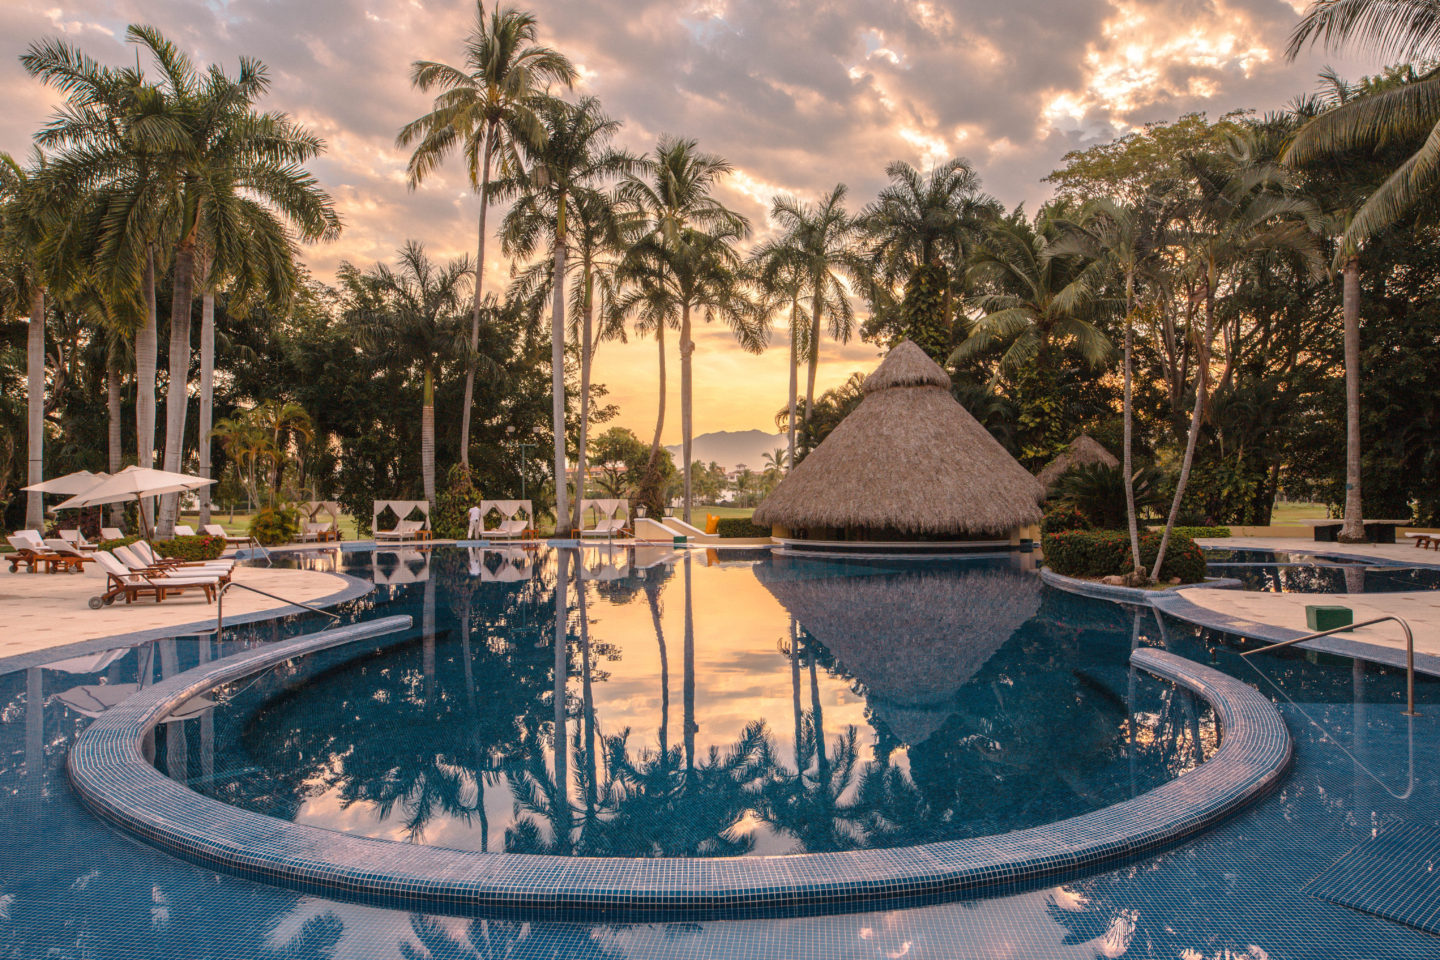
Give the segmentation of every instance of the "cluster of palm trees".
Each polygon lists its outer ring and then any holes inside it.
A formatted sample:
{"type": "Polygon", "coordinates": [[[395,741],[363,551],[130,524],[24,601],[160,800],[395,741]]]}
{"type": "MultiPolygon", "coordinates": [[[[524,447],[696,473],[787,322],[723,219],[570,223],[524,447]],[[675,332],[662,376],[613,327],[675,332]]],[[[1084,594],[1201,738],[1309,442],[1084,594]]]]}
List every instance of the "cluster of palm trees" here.
{"type": "MultiPolygon", "coordinates": [[[[213,393],[214,295],[226,290],[233,304],[283,305],[298,282],[297,242],[333,238],[341,228],[332,200],[303,166],[325,148],[322,141],[283,113],[258,109],[270,83],[265,65],[243,57],[234,75],[215,64],[201,68],[154,27],[130,26],[125,37],[150,59],[150,67],[107,67],[60,39],[34,43],[21,59],[26,71],[63,95],[61,105],[35,137],[35,154],[26,162],[0,155],[0,300],[5,308],[29,312],[29,481],[43,479],[46,312],[61,307],[84,314],[110,348],[110,468],[120,468],[120,358],[132,348],[137,393],[136,418],[137,461],[144,467],[155,463],[158,333],[157,284],[170,277],[169,362],[162,464],[168,471],[182,468],[192,358],[191,332],[195,297],[202,299],[199,398],[200,472],[208,476],[213,393]]],[[[167,536],[175,521],[179,499],[172,494],[161,501],[158,532],[167,536]]],[[[30,494],[26,524],[42,525],[41,495],[30,494]]]]}

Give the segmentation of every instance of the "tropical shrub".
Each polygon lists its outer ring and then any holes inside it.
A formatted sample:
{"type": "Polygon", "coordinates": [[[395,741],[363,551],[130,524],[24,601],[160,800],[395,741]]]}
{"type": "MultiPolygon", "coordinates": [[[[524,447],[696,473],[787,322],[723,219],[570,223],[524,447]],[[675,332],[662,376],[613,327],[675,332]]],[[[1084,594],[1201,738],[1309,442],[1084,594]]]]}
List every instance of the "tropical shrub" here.
{"type": "Polygon", "coordinates": [[[722,538],[770,538],[772,529],[753,523],[749,517],[731,517],[729,518],[720,518],[716,534],[722,538]]]}
{"type": "Polygon", "coordinates": [[[1173,528],[1173,534],[1184,536],[1191,539],[1206,538],[1228,538],[1232,536],[1231,529],[1226,526],[1182,526],[1178,525],[1173,528]]]}
{"type": "Polygon", "coordinates": [[[224,538],[206,535],[180,536],[169,539],[152,541],[152,547],[160,556],[185,561],[201,561],[217,559],[222,555],[227,545],[224,538]]]}
{"type": "MultiPolygon", "coordinates": [[[[1065,576],[1092,578],[1127,575],[1132,571],[1132,558],[1128,531],[1091,531],[1075,530],[1044,535],[1042,542],[1045,563],[1053,571],[1065,576]]],[[[1178,578],[1183,584],[1203,581],[1206,574],[1206,562],[1201,549],[1188,538],[1175,532],[1171,538],[1160,574],[1162,582],[1178,578]]],[[[1142,566],[1148,571],[1153,565],[1161,539],[1161,533],[1151,530],[1140,535],[1142,566]]]]}
{"type": "Polygon", "coordinates": [[[291,542],[298,536],[300,525],[299,511],[292,507],[282,505],[277,507],[267,507],[258,512],[252,519],[249,526],[249,534],[265,547],[291,542]]]}
{"type": "MultiPolygon", "coordinates": [[[[1123,467],[1095,463],[1075,465],[1060,478],[1051,499],[1082,513],[1094,526],[1104,529],[1120,529],[1128,526],[1123,467]]],[[[1135,472],[1133,484],[1137,515],[1164,503],[1161,487],[1161,475],[1154,468],[1146,467],[1135,472]]]]}
{"type": "Polygon", "coordinates": [[[459,464],[449,470],[444,488],[438,491],[431,515],[431,528],[435,537],[447,539],[464,539],[468,531],[468,511],[470,507],[479,505],[483,495],[474,482],[471,472],[459,464]]]}
{"type": "Polygon", "coordinates": [[[108,551],[120,546],[128,546],[142,538],[138,535],[131,535],[116,539],[107,539],[99,541],[97,545],[99,549],[108,551]]]}
{"type": "Polygon", "coordinates": [[[1085,514],[1071,506],[1052,502],[1045,510],[1041,523],[1041,534],[1055,533],[1074,530],[1086,530],[1093,529],[1093,525],[1085,514]]]}

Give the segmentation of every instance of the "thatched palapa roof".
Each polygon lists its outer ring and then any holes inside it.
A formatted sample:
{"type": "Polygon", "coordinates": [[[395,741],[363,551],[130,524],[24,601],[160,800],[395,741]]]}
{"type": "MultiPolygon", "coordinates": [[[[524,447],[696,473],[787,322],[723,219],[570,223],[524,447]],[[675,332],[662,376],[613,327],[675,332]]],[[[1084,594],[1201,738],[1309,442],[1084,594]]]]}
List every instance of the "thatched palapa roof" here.
{"type": "Polygon", "coordinates": [[[1063,475],[1074,466],[1085,464],[1100,464],[1110,467],[1119,466],[1119,460],[1107,450],[1102,445],[1087,434],[1082,433],[1077,437],[1058,455],[1037,474],[1037,478],[1047,492],[1051,491],[1063,475]]]}
{"type": "Polygon", "coordinates": [[[1043,491],[1040,485],[950,393],[947,373],[908,339],[897,346],[863,384],[864,399],[809,455],[793,469],[754,513],[755,523],[792,529],[875,529],[922,535],[1008,535],[1012,530],[1040,522],[1043,491]]]}

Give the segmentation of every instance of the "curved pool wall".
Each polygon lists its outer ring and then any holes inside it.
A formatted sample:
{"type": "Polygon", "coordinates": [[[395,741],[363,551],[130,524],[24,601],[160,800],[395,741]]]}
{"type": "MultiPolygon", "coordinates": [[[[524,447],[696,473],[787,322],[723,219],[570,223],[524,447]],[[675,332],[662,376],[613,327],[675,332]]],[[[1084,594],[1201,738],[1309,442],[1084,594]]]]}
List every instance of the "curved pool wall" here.
{"type": "Polygon", "coordinates": [[[143,757],[145,741],[167,714],[197,694],[302,655],[403,630],[410,620],[400,616],[314,634],[232,656],[167,679],[108,710],[79,736],[67,760],[69,779],[86,807],[125,832],[182,859],[221,871],[309,893],[372,905],[458,915],[526,915],[558,920],[605,919],[659,920],[784,915],[921,903],[1014,891],[1083,873],[1174,845],[1207,829],[1272,790],[1292,761],[1291,735],[1272,703],[1250,686],[1215,670],[1157,649],[1137,649],[1131,665],[1187,688],[1210,702],[1223,735],[1218,752],[1192,772],[1131,800],[1047,825],[996,835],[908,847],[746,859],[601,859],[522,854],[482,854],[366,838],[282,821],[209,800],[163,775],[143,757]]]}

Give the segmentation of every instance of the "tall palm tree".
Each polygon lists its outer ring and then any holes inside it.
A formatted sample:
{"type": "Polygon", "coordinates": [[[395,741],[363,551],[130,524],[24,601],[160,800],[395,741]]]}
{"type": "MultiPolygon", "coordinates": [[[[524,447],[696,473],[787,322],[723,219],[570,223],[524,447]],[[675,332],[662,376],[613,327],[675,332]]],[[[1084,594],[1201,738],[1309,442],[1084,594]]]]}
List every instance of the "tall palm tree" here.
{"type": "Polygon", "coordinates": [[[669,288],[662,248],[656,243],[632,246],[617,267],[615,275],[616,287],[609,311],[618,318],[633,317],[636,333],[655,337],[658,356],[657,402],[656,422],[645,474],[639,487],[639,500],[657,516],[663,514],[665,503],[660,487],[662,438],[666,414],[667,372],[665,333],[667,329],[678,330],[680,322],[679,307],[669,288]]]}
{"type": "Polygon", "coordinates": [[[808,362],[804,422],[808,427],[818,368],[821,331],[828,310],[831,338],[847,343],[853,331],[853,311],[840,276],[841,270],[855,267],[854,243],[858,235],[858,223],[847,213],[844,203],[848,187],[838,184],[816,203],[804,203],[789,195],[778,195],[772,201],[771,220],[782,232],[781,243],[792,250],[807,281],[810,309],[810,327],[807,338],[808,362]]]}
{"type": "Polygon", "coordinates": [[[783,310],[788,310],[789,370],[787,405],[783,413],[787,434],[786,460],[787,468],[793,468],[796,461],[796,451],[799,357],[810,355],[809,339],[810,331],[809,316],[803,301],[810,279],[797,250],[783,239],[771,239],[761,244],[751,253],[750,264],[760,296],[757,302],[758,309],[766,315],[783,310]]]}
{"type": "Polygon", "coordinates": [[[692,311],[698,308],[727,320],[747,348],[760,349],[764,341],[741,307],[738,256],[733,245],[749,233],[748,220],[716,199],[712,192],[733,167],[721,157],[699,151],[697,141],[666,136],[659,140],[653,157],[642,158],[617,190],[621,199],[637,208],[645,219],[644,235],[634,246],[635,259],[651,265],[653,278],[669,288],[680,310],[682,453],[684,477],[684,520],[691,520],[692,361],[695,345],[692,334],[692,311]]]}
{"type": "MultiPolygon", "coordinates": [[[[552,402],[557,510],[557,530],[570,516],[566,475],[565,372],[567,256],[572,245],[571,218],[579,219],[581,248],[593,256],[604,241],[603,227],[591,238],[596,244],[585,244],[585,210],[598,220],[606,200],[591,196],[609,180],[627,173],[634,160],[610,144],[621,123],[604,115],[596,98],[587,97],[572,105],[554,99],[538,108],[538,118],[545,133],[543,140],[525,145],[531,169],[496,182],[490,190],[495,197],[515,200],[502,229],[502,250],[512,256],[527,257],[548,242],[551,263],[552,293],[552,402]]],[[[577,502],[583,469],[583,461],[577,479],[577,502]]],[[[589,402],[582,397],[582,418],[589,402]]]]}
{"type": "Polygon", "coordinates": [[[537,21],[533,14],[496,6],[487,17],[482,3],[477,0],[474,24],[466,38],[462,67],[423,59],[412,63],[411,84],[423,93],[438,90],[429,112],[404,126],[396,138],[397,147],[414,146],[407,168],[407,181],[413,190],[456,148],[464,155],[470,185],[480,198],[469,350],[473,360],[466,370],[460,430],[461,465],[468,468],[470,428],[482,309],[486,238],[486,217],[491,199],[489,191],[492,164],[497,158],[502,176],[514,176],[520,168],[519,144],[543,142],[544,128],[535,111],[551,99],[546,89],[553,83],[569,88],[578,74],[564,54],[537,43],[537,21]]]}
{"type": "Polygon", "coordinates": [[[1152,264],[1163,242],[1161,231],[1165,218],[1159,208],[1158,198],[1151,196],[1129,204],[1106,198],[1091,200],[1082,208],[1079,220],[1055,246],[1056,251],[1065,254],[1074,253],[1091,263],[1087,271],[1096,281],[1107,275],[1119,277],[1125,292],[1122,373],[1122,466],[1132,557],[1132,573],[1143,576],[1135,501],[1133,451],[1133,375],[1134,323],[1137,306],[1137,283],[1152,264]]]}
{"type": "MultiPolygon", "coordinates": [[[[164,155],[165,187],[160,200],[176,220],[164,468],[180,470],[187,408],[193,297],[197,259],[207,243],[221,262],[240,262],[253,238],[253,224],[267,214],[280,218],[305,241],[337,237],[341,225],[332,200],[302,165],[324,150],[324,142],[280,112],[257,113],[252,106],[269,88],[268,71],[261,62],[242,57],[234,79],[214,64],[203,72],[156,28],[131,25],[126,38],[147,50],[162,76],[161,89],[166,97],[172,138],[164,155]]],[[[173,530],[179,498],[173,494],[163,497],[157,529],[163,537],[173,530]]]]}
{"type": "Polygon", "coordinates": [[[1314,272],[1321,272],[1317,234],[1322,224],[1314,202],[1291,192],[1283,171],[1277,165],[1252,159],[1243,143],[1230,155],[1218,158],[1184,157],[1195,189],[1184,224],[1185,263],[1194,274],[1204,305],[1201,328],[1193,339],[1196,346],[1195,398],[1175,493],[1149,579],[1158,580],[1186,489],[1206,403],[1211,350],[1218,331],[1216,297],[1231,284],[1235,271],[1253,257],[1283,252],[1296,256],[1314,272]]]}
{"type": "MultiPolygon", "coordinates": [[[[7,153],[0,153],[0,263],[4,263],[0,281],[0,308],[13,314],[23,310],[28,312],[27,347],[27,416],[28,484],[38,483],[44,479],[45,340],[47,289],[54,275],[53,258],[45,256],[45,248],[51,244],[54,230],[45,157],[37,151],[34,163],[26,168],[7,153]]],[[[44,525],[43,494],[32,490],[28,495],[25,521],[27,528],[38,529],[44,525]]]]}
{"type": "Polygon", "coordinates": [[[443,364],[455,358],[467,360],[461,313],[472,269],[466,257],[441,266],[431,261],[420,244],[411,240],[399,252],[398,269],[380,263],[364,274],[347,261],[337,273],[350,301],[348,310],[363,332],[368,347],[382,360],[404,369],[418,370],[422,379],[422,479],[425,499],[435,503],[434,382],[443,364]]]}

